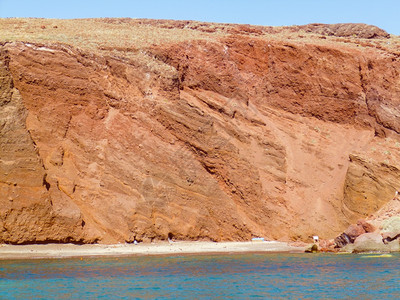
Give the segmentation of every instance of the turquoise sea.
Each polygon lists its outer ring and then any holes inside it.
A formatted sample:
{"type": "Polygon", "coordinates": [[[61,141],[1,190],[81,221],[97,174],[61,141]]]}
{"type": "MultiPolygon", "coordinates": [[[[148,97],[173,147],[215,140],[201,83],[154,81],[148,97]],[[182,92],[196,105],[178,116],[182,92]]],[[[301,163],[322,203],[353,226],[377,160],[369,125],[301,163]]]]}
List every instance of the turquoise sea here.
{"type": "Polygon", "coordinates": [[[0,260],[0,299],[7,299],[117,299],[121,298],[130,299],[139,298],[162,299],[244,299],[256,297],[264,299],[395,299],[400,297],[400,255],[386,256],[318,254],[226,254],[220,255],[152,256],[144,256],[109,258],[57,259],[29,260],[0,260]]]}

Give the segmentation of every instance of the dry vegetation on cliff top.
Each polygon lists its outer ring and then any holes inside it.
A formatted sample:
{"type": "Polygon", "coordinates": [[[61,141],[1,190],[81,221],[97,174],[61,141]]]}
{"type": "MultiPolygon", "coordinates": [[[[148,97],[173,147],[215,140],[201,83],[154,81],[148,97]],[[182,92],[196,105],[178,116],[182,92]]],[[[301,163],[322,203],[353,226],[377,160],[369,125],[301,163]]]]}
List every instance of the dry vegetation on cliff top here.
{"type": "Polygon", "coordinates": [[[367,48],[372,47],[400,54],[400,40],[398,36],[390,36],[390,39],[385,39],[390,35],[376,27],[362,24],[342,24],[333,25],[313,24],[300,26],[282,27],[260,26],[232,24],[206,23],[194,21],[152,20],[144,19],[79,19],[65,20],[53,19],[11,18],[9,19],[0,19],[0,42],[11,42],[18,41],[47,44],[56,43],[66,44],[100,54],[117,56],[137,60],[151,61],[145,50],[150,47],[163,44],[197,40],[213,40],[231,35],[246,35],[256,39],[271,40],[279,40],[326,45],[339,43],[343,46],[367,48]]]}

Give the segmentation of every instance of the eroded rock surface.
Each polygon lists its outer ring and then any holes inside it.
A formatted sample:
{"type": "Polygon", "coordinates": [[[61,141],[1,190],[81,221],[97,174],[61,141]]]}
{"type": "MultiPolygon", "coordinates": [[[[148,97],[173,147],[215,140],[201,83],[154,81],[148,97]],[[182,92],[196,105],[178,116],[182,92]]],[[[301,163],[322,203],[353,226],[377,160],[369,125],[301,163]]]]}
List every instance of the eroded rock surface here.
{"type": "Polygon", "coordinates": [[[399,243],[398,239],[392,242],[383,243],[381,234],[375,232],[373,233],[366,233],[360,236],[354,241],[353,250],[354,253],[373,252],[396,252],[400,250],[399,243]]]}
{"type": "Polygon", "coordinates": [[[324,35],[332,36],[345,37],[356,37],[365,39],[384,38],[389,38],[390,36],[387,32],[375,26],[359,23],[351,23],[353,24],[345,23],[341,23],[339,24],[311,24],[307,25],[299,26],[298,27],[308,32],[312,32],[324,35]]]}
{"type": "MultiPolygon", "coordinates": [[[[313,234],[332,238],[357,219],[373,213],[391,199],[400,182],[398,168],[400,83],[398,79],[399,53],[374,47],[359,47],[335,40],[328,44],[321,43],[319,38],[305,42],[264,36],[264,28],[165,22],[145,24],[147,28],[180,31],[191,30],[209,34],[207,39],[195,37],[137,48],[121,47],[114,56],[104,44],[97,51],[60,43],[7,42],[1,45],[0,68],[0,202],[0,242],[27,243],[52,241],[86,243],[96,242],[109,243],[173,238],[191,240],[247,240],[254,236],[286,240],[306,239],[313,234]]],[[[129,21],[109,21],[106,26],[121,26],[129,21]]]]}

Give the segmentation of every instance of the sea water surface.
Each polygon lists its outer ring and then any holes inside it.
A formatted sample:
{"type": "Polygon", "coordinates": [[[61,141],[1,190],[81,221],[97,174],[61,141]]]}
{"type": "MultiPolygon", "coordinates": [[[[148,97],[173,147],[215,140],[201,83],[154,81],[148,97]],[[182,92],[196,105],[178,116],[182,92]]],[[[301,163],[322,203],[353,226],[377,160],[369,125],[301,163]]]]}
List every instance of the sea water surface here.
{"type": "Polygon", "coordinates": [[[97,298],[112,299],[119,298],[183,299],[249,298],[256,297],[267,299],[392,299],[400,297],[400,255],[385,256],[373,255],[292,254],[226,254],[220,255],[152,256],[137,256],[133,257],[24,260],[0,260],[0,299],[92,299],[97,298]]]}

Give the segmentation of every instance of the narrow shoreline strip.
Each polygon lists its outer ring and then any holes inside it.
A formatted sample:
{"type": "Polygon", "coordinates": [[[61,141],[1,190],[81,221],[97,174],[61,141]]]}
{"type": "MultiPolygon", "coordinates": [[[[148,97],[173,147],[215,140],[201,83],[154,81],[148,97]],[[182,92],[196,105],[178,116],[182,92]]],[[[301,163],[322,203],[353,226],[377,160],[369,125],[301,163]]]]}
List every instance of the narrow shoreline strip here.
{"type": "Polygon", "coordinates": [[[255,242],[175,242],[171,243],[165,242],[161,242],[148,244],[142,243],[137,245],[131,244],[116,244],[112,245],[94,244],[77,245],[73,244],[13,245],[4,245],[0,246],[0,259],[28,259],[51,258],[97,257],[112,256],[129,256],[166,255],[189,254],[233,253],[260,252],[304,252],[304,247],[295,247],[283,242],[271,241],[260,242],[255,242]]]}

